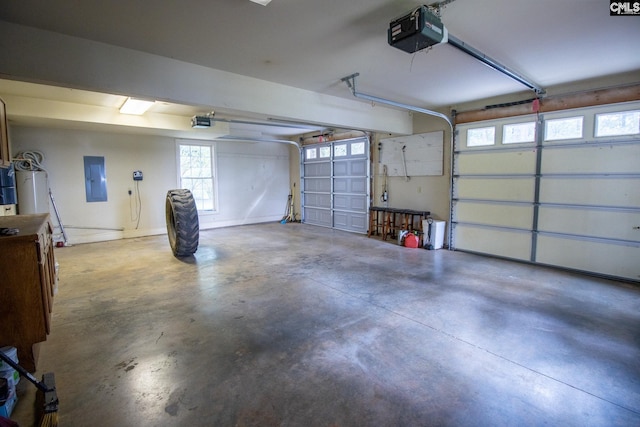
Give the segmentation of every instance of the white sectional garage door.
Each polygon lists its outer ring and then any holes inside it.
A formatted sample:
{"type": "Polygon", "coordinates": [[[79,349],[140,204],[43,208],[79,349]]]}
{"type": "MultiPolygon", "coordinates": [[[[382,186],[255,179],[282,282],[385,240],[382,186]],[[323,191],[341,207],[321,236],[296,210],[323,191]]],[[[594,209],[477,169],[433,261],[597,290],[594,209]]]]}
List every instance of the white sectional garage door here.
{"type": "Polygon", "coordinates": [[[460,125],[456,127],[454,158],[452,221],[452,248],[640,281],[640,103],[626,103],[589,108],[460,125]]]}
{"type": "Polygon", "coordinates": [[[310,224],[329,227],[353,232],[366,233],[368,225],[369,177],[369,143],[366,137],[307,146],[303,150],[303,193],[302,205],[304,222],[310,224]]]}

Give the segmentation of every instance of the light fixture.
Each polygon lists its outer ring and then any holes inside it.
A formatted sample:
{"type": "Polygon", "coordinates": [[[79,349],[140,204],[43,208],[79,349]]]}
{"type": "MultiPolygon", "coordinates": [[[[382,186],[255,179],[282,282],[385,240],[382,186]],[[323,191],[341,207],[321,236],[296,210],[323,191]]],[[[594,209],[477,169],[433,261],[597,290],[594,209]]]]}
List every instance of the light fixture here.
{"type": "Polygon", "coordinates": [[[154,101],[142,100],[129,97],[124,103],[121,107],[119,111],[123,114],[142,115],[156,102],[154,101]]]}
{"type": "Polygon", "coordinates": [[[269,4],[271,0],[249,0],[255,3],[260,4],[264,6],[265,6],[269,4]]]}

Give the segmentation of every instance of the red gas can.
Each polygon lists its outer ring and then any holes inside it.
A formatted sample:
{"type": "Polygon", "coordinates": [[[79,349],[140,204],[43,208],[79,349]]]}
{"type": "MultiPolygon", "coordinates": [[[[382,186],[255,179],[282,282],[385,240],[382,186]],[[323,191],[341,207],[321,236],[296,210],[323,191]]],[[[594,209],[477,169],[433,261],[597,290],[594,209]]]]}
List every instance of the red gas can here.
{"type": "Polygon", "coordinates": [[[410,233],[408,234],[407,234],[404,240],[404,243],[405,247],[414,248],[418,248],[419,242],[418,236],[414,234],[410,233]]]}

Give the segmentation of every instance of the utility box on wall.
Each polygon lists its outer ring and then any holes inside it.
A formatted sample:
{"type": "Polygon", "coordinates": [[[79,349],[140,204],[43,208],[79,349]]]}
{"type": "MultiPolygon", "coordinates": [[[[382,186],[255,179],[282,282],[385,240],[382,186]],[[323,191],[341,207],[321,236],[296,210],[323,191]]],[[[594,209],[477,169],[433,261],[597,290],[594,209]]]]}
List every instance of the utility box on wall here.
{"type": "Polygon", "coordinates": [[[15,175],[13,164],[12,164],[7,168],[0,168],[0,205],[12,205],[17,203],[16,198],[15,175]]]}
{"type": "Polygon", "coordinates": [[[85,156],[84,159],[85,179],[86,201],[89,202],[102,202],[107,201],[106,174],[105,169],[105,159],[101,156],[85,156]]]}

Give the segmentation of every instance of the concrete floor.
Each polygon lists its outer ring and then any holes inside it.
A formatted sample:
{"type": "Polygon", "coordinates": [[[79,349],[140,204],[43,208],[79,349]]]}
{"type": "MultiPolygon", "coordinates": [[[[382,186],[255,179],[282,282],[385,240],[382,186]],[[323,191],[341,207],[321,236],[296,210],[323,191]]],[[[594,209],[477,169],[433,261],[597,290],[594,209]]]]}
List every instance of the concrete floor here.
{"type": "MultiPolygon", "coordinates": [[[[195,258],[181,261],[173,257],[165,236],[80,245],[55,250],[60,266],[60,285],[54,308],[52,334],[42,345],[38,374],[54,371],[60,400],[60,421],[63,426],[531,426],[640,425],[640,288],[632,285],[455,252],[402,248],[392,243],[312,226],[276,223],[203,231],[195,258]]],[[[24,426],[32,424],[34,388],[23,379],[14,418],[24,426]]]]}

